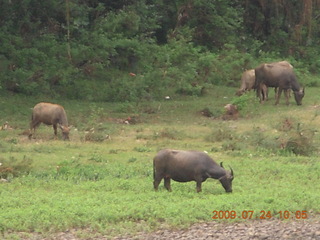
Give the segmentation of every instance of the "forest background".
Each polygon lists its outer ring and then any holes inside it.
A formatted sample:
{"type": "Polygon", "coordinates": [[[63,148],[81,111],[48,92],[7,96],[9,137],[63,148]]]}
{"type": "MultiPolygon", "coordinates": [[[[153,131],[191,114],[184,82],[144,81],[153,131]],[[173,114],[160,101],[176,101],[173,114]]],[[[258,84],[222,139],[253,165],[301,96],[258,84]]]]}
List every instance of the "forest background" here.
{"type": "Polygon", "coordinates": [[[240,76],[243,71],[254,67],[263,62],[282,60],[288,60],[295,68],[300,82],[305,86],[319,86],[318,76],[320,69],[320,0],[217,0],[213,1],[199,0],[50,0],[43,1],[28,0],[1,0],[0,5],[0,88],[5,91],[29,95],[43,95],[52,97],[96,101],[134,101],[158,99],[170,94],[199,95],[205,94],[205,89],[217,86],[239,86],[240,76]]]}

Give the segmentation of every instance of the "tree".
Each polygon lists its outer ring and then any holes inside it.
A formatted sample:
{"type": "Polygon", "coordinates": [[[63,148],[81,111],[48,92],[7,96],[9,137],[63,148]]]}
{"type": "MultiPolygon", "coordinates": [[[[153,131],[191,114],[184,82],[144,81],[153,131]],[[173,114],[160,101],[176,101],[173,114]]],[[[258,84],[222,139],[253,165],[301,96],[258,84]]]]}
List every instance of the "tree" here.
{"type": "Polygon", "coordinates": [[[247,32],[261,41],[265,42],[266,50],[270,50],[275,49],[285,54],[291,54],[301,46],[311,45],[312,39],[319,34],[319,18],[320,0],[283,0],[271,1],[261,0],[257,1],[253,0],[246,0],[244,20],[247,32]]]}

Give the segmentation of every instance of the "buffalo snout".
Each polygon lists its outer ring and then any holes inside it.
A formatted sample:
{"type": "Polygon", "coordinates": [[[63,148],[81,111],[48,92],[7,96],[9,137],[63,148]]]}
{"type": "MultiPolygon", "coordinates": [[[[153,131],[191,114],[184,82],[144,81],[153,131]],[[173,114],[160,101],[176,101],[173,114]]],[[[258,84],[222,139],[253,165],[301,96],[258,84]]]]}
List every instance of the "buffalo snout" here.
{"type": "Polygon", "coordinates": [[[63,136],[63,140],[65,141],[69,141],[69,139],[70,141],[69,136],[63,136]]]}
{"type": "Polygon", "coordinates": [[[61,131],[62,129],[63,140],[69,140],[69,134],[71,127],[71,126],[68,127],[60,125],[61,131]]]}
{"type": "Polygon", "coordinates": [[[304,87],[302,90],[296,91],[294,93],[295,100],[297,104],[298,105],[302,105],[302,100],[305,94],[304,87]]]}

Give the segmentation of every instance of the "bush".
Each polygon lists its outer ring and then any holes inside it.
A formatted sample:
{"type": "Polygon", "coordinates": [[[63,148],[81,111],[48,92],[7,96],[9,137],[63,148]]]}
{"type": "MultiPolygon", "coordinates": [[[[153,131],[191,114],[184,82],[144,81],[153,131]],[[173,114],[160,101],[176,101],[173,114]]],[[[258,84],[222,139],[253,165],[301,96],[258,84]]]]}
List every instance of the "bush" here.
{"type": "Polygon", "coordinates": [[[236,105],[238,110],[240,111],[241,110],[246,109],[249,104],[252,103],[252,99],[253,100],[251,95],[247,94],[244,94],[238,97],[233,98],[231,102],[231,104],[236,105]]]}
{"type": "Polygon", "coordinates": [[[8,179],[8,178],[21,176],[22,175],[27,174],[31,171],[32,159],[28,158],[29,157],[24,156],[22,160],[19,160],[14,157],[10,157],[9,159],[0,158],[0,178],[8,179]]]}
{"type": "Polygon", "coordinates": [[[95,131],[94,129],[91,130],[87,131],[84,136],[84,141],[93,142],[102,142],[106,140],[110,139],[110,134],[104,131],[99,130],[95,131]]]}
{"type": "Polygon", "coordinates": [[[217,141],[218,142],[236,140],[237,138],[237,136],[233,130],[228,127],[223,125],[223,124],[218,125],[220,126],[215,127],[213,131],[208,135],[205,138],[206,141],[215,142],[217,141]]]}
{"type": "Polygon", "coordinates": [[[194,86],[188,83],[183,84],[185,85],[179,87],[176,91],[176,93],[183,95],[198,96],[202,96],[203,94],[203,87],[201,86],[194,85],[194,86]]]}
{"type": "Polygon", "coordinates": [[[241,52],[237,49],[235,45],[229,44],[225,44],[224,48],[219,53],[216,58],[212,62],[212,67],[214,74],[212,74],[212,78],[210,79],[210,83],[217,85],[229,86],[238,87],[241,77],[241,73],[245,70],[254,68],[256,65],[254,58],[250,54],[241,52]]]}
{"type": "Polygon", "coordinates": [[[178,140],[181,139],[184,135],[185,134],[175,129],[171,129],[165,128],[158,132],[154,132],[153,137],[155,139],[161,138],[165,138],[174,140],[178,140]]]}
{"type": "Polygon", "coordinates": [[[306,129],[302,128],[300,123],[298,123],[296,129],[292,128],[289,130],[287,138],[284,139],[282,145],[284,149],[297,155],[303,155],[308,156],[315,152],[317,149],[316,145],[313,140],[316,132],[318,131],[314,129],[306,129]]]}

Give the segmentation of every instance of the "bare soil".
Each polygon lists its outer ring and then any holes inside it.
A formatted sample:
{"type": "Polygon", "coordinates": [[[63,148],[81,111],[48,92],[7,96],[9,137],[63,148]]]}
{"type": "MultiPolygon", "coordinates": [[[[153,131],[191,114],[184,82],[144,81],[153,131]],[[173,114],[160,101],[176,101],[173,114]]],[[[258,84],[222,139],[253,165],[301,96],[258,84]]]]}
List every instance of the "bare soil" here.
{"type": "Polygon", "coordinates": [[[105,236],[100,236],[89,231],[85,235],[82,229],[80,234],[76,229],[54,234],[50,234],[47,236],[43,236],[35,234],[20,236],[25,240],[78,240],[82,239],[91,240],[143,240],[166,240],[168,239],[191,240],[195,239],[200,240],[206,239],[229,240],[273,240],[277,239],[292,240],[320,240],[320,217],[311,219],[282,221],[278,219],[264,220],[255,220],[243,222],[229,223],[223,223],[214,221],[195,224],[186,229],[175,230],[169,229],[163,229],[150,233],[141,232],[133,236],[125,235],[115,237],[105,236]]]}
{"type": "Polygon", "coordinates": [[[204,239],[235,240],[273,240],[277,239],[308,240],[320,240],[320,220],[309,220],[283,221],[276,219],[272,220],[264,220],[258,221],[258,220],[246,222],[227,224],[229,223],[219,223],[212,221],[213,222],[195,224],[187,229],[174,231],[170,230],[161,230],[148,234],[142,234],[132,237],[121,236],[114,238],[115,240],[130,239],[161,240],[168,239],[177,239],[188,240],[195,239],[200,240],[204,239]]]}

